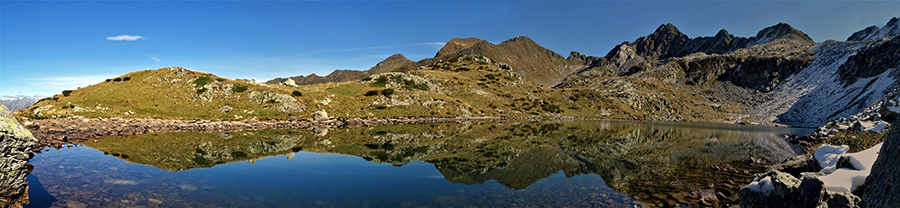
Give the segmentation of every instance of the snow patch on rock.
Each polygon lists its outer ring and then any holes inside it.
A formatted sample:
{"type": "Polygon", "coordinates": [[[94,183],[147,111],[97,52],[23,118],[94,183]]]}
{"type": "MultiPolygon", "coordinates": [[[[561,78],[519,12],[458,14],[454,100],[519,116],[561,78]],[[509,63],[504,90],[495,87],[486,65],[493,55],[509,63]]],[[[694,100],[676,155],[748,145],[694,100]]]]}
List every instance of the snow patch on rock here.
{"type": "Polygon", "coordinates": [[[820,147],[815,151],[814,156],[815,160],[819,163],[820,167],[824,167],[819,173],[825,173],[832,172],[836,170],[836,166],[838,162],[842,155],[849,151],[850,147],[846,145],[836,146],[827,144],[820,147]]]}
{"type": "MultiPolygon", "coordinates": [[[[883,143],[879,143],[871,148],[857,153],[842,153],[834,155],[842,150],[846,152],[843,148],[827,145],[819,148],[815,154],[816,160],[824,167],[821,173],[833,172],[828,175],[817,177],[824,182],[825,189],[829,191],[845,191],[850,192],[854,191],[859,187],[864,184],[866,179],[870,173],[873,165],[878,156],[880,150],[883,143]],[[835,169],[835,165],[840,158],[847,160],[851,164],[852,168],[845,168],[835,169]],[[820,151],[822,156],[823,160],[820,160],[820,151]]],[[[846,147],[845,145],[840,147],[846,147]]]]}
{"type": "Polygon", "coordinates": [[[753,192],[764,193],[762,194],[768,195],[775,189],[772,181],[770,177],[767,176],[757,182],[753,182],[747,185],[746,188],[753,192]]]}

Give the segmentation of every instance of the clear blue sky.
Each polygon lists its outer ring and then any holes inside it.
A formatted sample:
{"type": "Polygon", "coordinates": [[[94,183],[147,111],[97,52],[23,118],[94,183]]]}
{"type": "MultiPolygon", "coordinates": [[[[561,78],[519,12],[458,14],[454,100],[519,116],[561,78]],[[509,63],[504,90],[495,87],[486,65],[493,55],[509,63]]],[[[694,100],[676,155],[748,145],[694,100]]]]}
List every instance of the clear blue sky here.
{"type": "Polygon", "coordinates": [[[900,2],[714,2],[704,1],[602,2],[420,1],[362,2],[288,2],[276,1],[256,2],[228,1],[152,2],[148,1],[124,2],[70,1],[38,2],[0,1],[0,95],[52,95],[64,90],[85,86],[133,71],[171,66],[180,66],[232,78],[267,80],[277,77],[315,74],[324,75],[335,69],[365,70],[392,54],[401,53],[413,60],[432,57],[447,40],[456,37],[476,37],[497,43],[516,36],[528,36],[543,46],[565,56],[571,51],[578,51],[587,55],[604,56],[614,45],[652,33],[660,24],[672,23],[689,36],[712,36],[722,27],[737,36],[752,36],[765,27],[785,21],[819,42],[829,39],[844,40],[852,33],[871,25],[883,26],[892,16],[900,16],[900,2]]]}

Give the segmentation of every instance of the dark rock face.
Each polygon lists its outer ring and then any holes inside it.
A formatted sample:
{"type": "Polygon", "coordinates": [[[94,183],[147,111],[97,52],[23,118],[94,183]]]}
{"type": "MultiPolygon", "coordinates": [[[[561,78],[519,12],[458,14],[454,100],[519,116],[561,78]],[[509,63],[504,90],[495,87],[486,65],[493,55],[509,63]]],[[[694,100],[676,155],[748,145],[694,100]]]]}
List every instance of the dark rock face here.
{"type": "Polygon", "coordinates": [[[809,66],[813,59],[813,55],[796,58],[774,57],[749,57],[740,64],[740,70],[731,71],[730,76],[726,79],[730,79],[735,85],[747,88],[755,89],[760,91],[767,92],[772,90],[783,80],[789,76],[796,73],[809,66]]]}
{"type": "Polygon", "coordinates": [[[681,32],[673,25],[671,23],[659,26],[655,32],[647,36],[641,37],[634,41],[633,45],[636,49],[637,54],[644,56],[654,56],[662,58],[665,58],[673,56],[681,51],[683,45],[691,39],[681,32]]]}
{"type": "Polygon", "coordinates": [[[746,38],[733,36],[723,29],[718,32],[714,37],[700,37],[692,39],[678,30],[675,26],[671,24],[661,25],[654,33],[637,39],[632,43],[626,42],[613,49],[606,57],[612,59],[615,55],[620,54],[621,46],[627,45],[635,48],[635,54],[646,57],[655,57],[659,59],[664,59],[672,57],[683,57],[694,53],[701,52],[708,54],[725,54],[741,48],[767,43],[779,39],[792,39],[804,42],[813,43],[813,40],[804,33],[795,29],[788,24],[782,23],[766,28],[758,32],[755,37],[746,38]]]}
{"type": "Polygon", "coordinates": [[[887,41],[878,43],[874,43],[862,49],[856,54],[850,57],[837,71],[840,79],[845,86],[853,84],[857,79],[870,77],[878,75],[891,68],[895,68],[900,66],[900,38],[893,38],[887,41]]]}
{"type": "MultiPolygon", "coordinates": [[[[888,134],[886,139],[882,146],[878,157],[873,166],[870,174],[866,180],[865,194],[863,194],[863,200],[868,207],[895,207],[900,205],[900,169],[900,140],[900,128],[892,128],[888,134]]],[[[891,126],[900,125],[900,122],[896,121],[891,126]]]]}
{"type": "Polygon", "coordinates": [[[12,115],[10,111],[4,105],[0,105],[0,207],[20,207],[28,203],[27,184],[26,176],[30,173],[27,162],[33,155],[31,152],[32,148],[37,141],[12,115]]]}

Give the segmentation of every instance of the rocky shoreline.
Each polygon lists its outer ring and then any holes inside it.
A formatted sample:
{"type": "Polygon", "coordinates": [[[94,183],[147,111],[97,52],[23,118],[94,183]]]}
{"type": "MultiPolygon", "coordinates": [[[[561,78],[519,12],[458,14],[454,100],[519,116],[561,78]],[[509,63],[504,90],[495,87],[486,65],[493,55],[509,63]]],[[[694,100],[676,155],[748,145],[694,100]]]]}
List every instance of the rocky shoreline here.
{"type": "Polygon", "coordinates": [[[32,148],[36,140],[13,116],[6,106],[0,104],[0,207],[9,207],[13,208],[22,207],[29,202],[27,176],[30,174],[32,166],[26,162],[33,157],[32,148]]]}
{"type": "Polygon", "coordinates": [[[152,119],[126,118],[87,118],[83,117],[40,119],[23,119],[23,124],[39,141],[33,150],[38,152],[47,147],[60,148],[68,144],[109,136],[137,135],[157,132],[178,131],[226,131],[272,129],[307,128],[348,128],[365,126],[458,122],[486,120],[598,120],[597,118],[575,117],[542,117],[491,116],[487,117],[425,117],[373,118],[325,118],[284,121],[260,121],[256,120],[238,121],[184,120],[152,119]]]}

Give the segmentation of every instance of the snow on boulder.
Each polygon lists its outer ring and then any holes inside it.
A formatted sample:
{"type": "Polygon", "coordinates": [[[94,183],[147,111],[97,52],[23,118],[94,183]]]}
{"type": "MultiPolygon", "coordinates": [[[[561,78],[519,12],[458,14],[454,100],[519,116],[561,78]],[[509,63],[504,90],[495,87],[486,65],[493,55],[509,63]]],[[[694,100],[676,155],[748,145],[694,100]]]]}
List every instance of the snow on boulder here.
{"type": "Polygon", "coordinates": [[[880,150],[883,143],[879,143],[873,147],[857,153],[846,154],[840,155],[852,165],[854,169],[844,168],[839,169],[828,175],[819,177],[825,184],[826,191],[847,191],[851,192],[856,190],[860,186],[864,184],[866,179],[870,173],[872,166],[877,158],[880,150]]]}
{"type": "Polygon", "coordinates": [[[814,154],[814,158],[819,164],[823,168],[819,173],[826,173],[835,171],[837,169],[836,166],[841,156],[851,149],[846,145],[836,146],[825,144],[817,149],[814,154]]]}
{"type": "Polygon", "coordinates": [[[757,182],[753,182],[746,186],[747,189],[753,192],[762,193],[766,195],[768,195],[775,189],[770,177],[767,176],[757,182]]]}

